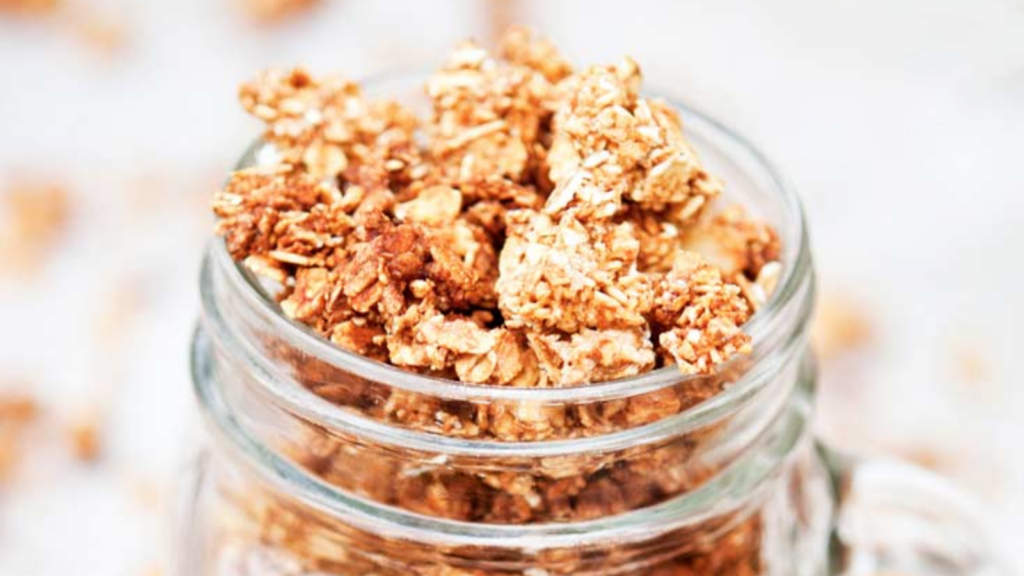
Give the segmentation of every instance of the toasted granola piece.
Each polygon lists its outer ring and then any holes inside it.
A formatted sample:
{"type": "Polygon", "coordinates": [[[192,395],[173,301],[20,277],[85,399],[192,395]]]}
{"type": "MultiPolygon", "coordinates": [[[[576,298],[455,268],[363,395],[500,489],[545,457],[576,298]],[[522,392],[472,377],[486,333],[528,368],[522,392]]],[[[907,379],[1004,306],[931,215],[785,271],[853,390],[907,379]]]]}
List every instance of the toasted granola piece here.
{"type": "Polygon", "coordinates": [[[396,206],[394,210],[396,218],[402,221],[415,222],[433,227],[437,227],[453,223],[459,215],[462,209],[463,199],[462,193],[456,188],[442,184],[425,187],[416,193],[415,197],[396,206]]]}
{"type": "Polygon", "coordinates": [[[392,319],[388,326],[388,344],[391,362],[398,366],[425,368],[441,371],[454,365],[457,357],[461,355],[480,355],[492,350],[496,344],[496,338],[490,331],[467,318],[458,316],[446,316],[428,302],[412,304],[403,314],[392,319]]]}
{"type": "Polygon", "coordinates": [[[638,269],[642,272],[650,274],[661,274],[669,272],[682,249],[680,228],[658,212],[642,209],[637,205],[630,205],[622,218],[631,223],[640,246],[637,261],[638,269]]]}
{"type": "Polygon", "coordinates": [[[685,374],[709,374],[736,353],[750,353],[750,337],[739,328],[750,317],[750,309],[738,286],[724,282],[718,269],[706,263],[695,253],[686,253],[677,259],[673,269],[656,282],[654,304],[651,311],[651,325],[662,331],[658,339],[661,353],[669,356],[685,374]]]}
{"type": "Polygon", "coordinates": [[[287,71],[275,70],[265,71],[254,80],[243,84],[239,93],[241,103],[249,112],[266,123],[265,139],[274,144],[284,162],[302,166],[315,178],[327,179],[337,177],[353,165],[372,165],[382,177],[420,163],[413,137],[418,122],[412,112],[395,102],[388,101],[376,102],[366,100],[356,83],[334,76],[315,78],[302,68],[287,71]]]}
{"type": "MultiPolygon", "coordinates": [[[[595,188],[607,193],[596,198],[611,205],[592,212],[594,217],[606,217],[624,198],[651,209],[664,210],[671,205],[681,222],[691,222],[712,197],[719,195],[721,184],[705,172],[698,157],[683,135],[678,116],[662,103],[637,97],[641,71],[634,61],[628,59],[617,66],[595,66],[564,82],[558,89],[565,95],[552,122],[552,143],[547,157],[551,179],[558,187],[578,177],[578,172],[584,170],[595,188]]],[[[556,189],[549,201],[568,206],[575,203],[586,205],[590,202],[577,193],[588,189],[574,186],[567,190],[556,189]]]]}
{"type": "Polygon", "coordinates": [[[39,417],[40,408],[36,399],[30,396],[14,393],[0,391],[0,485],[13,472],[21,457],[21,440],[28,426],[39,417]]]}
{"type": "Polygon", "coordinates": [[[566,408],[562,405],[543,404],[535,401],[512,400],[514,401],[491,401],[479,416],[483,420],[480,426],[497,439],[504,441],[537,441],[550,438],[564,432],[569,423],[566,417],[566,408]]]}
{"type": "Polygon", "coordinates": [[[502,328],[490,330],[495,343],[486,352],[461,356],[455,360],[455,370],[460,380],[464,382],[494,384],[521,387],[537,387],[546,385],[538,364],[536,354],[528,345],[523,335],[515,331],[502,328]]]}
{"type": "Polygon", "coordinates": [[[551,86],[541,74],[529,67],[502,63],[491,58],[487,52],[471,41],[458,46],[441,70],[427,81],[427,92],[433,103],[433,115],[428,128],[431,157],[440,164],[444,173],[458,180],[471,180],[483,177],[499,176],[521,181],[526,174],[533,148],[539,137],[543,121],[551,113],[544,103],[550,96],[551,86]]]}
{"type": "Polygon", "coordinates": [[[522,208],[540,208],[544,203],[544,199],[533,186],[522,184],[505,177],[487,176],[461,180],[456,184],[469,204],[478,201],[498,201],[509,209],[522,208]]]}
{"type": "Polygon", "coordinates": [[[529,387],[536,386],[540,379],[536,357],[527,345],[522,335],[502,328],[488,329],[473,318],[456,314],[443,314],[434,307],[430,298],[412,305],[402,314],[392,319],[388,325],[387,340],[391,363],[399,366],[443,372],[453,370],[459,379],[465,382],[529,387]]]}
{"type": "MultiPolygon", "coordinates": [[[[395,224],[382,215],[376,219],[368,217],[360,228],[352,234],[344,258],[331,267],[305,267],[294,271],[295,285],[280,304],[286,316],[309,325],[341,346],[374,358],[385,358],[385,327],[425,301],[438,310],[466,309],[495,302],[493,286],[496,256],[484,232],[469,223],[458,221],[448,230],[434,231],[415,224],[395,224]]],[[[414,364],[434,368],[433,362],[428,364],[414,364]]]]}
{"type": "Polygon", "coordinates": [[[519,26],[512,26],[502,35],[500,55],[510,62],[531,68],[539,72],[553,85],[573,73],[572,65],[565,59],[554,45],[547,39],[539,36],[527,28],[519,26]]]}
{"type": "Polygon", "coordinates": [[[644,325],[621,329],[607,329],[603,330],[585,329],[571,335],[555,333],[528,333],[529,341],[539,360],[540,366],[547,378],[554,386],[566,386],[611,380],[640,374],[653,368],[656,360],[648,329],[644,325]]]}
{"type": "Polygon", "coordinates": [[[781,254],[781,244],[775,229],[768,223],[751,217],[741,205],[734,204],[727,207],[706,221],[686,230],[681,237],[683,247],[688,250],[698,252],[709,263],[719,268],[723,276],[727,278],[743,275],[749,280],[755,280],[764,266],[769,263],[779,261],[781,254]]]}
{"type": "MultiPolygon", "coordinates": [[[[229,251],[234,258],[241,259],[257,255],[285,264],[300,266],[323,265],[326,258],[331,255],[355,224],[345,212],[334,207],[343,197],[336,187],[321,182],[286,164],[250,168],[235,172],[223,190],[214,195],[213,210],[218,217],[217,232],[224,236],[229,251]]],[[[269,274],[271,263],[263,262],[269,274]]]]}
{"type": "Polygon", "coordinates": [[[645,325],[644,315],[651,305],[651,288],[648,277],[636,271],[636,259],[639,247],[629,224],[592,224],[588,227],[569,213],[556,220],[547,214],[526,210],[510,213],[508,237],[499,258],[498,303],[509,328],[525,327],[532,331],[557,330],[572,334],[586,328],[602,330],[610,328],[641,327],[645,325]]]}

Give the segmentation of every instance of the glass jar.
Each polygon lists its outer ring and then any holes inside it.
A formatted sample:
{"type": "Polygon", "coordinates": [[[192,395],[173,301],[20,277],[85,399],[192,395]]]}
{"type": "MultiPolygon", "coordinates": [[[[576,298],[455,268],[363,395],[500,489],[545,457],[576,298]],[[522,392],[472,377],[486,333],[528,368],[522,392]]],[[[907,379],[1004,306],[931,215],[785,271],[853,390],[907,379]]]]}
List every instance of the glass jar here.
{"type": "MultiPolygon", "coordinates": [[[[784,244],[783,271],[773,296],[745,327],[754,340],[754,353],[732,361],[712,377],[685,377],[672,367],[628,379],[567,388],[531,389],[469,385],[411,373],[341,350],[280,313],[271,290],[230,258],[221,242],[210,244],[201,275],[203,313],[192,351],[193,381],[209,434],[209,444],[197,460],[177,521],[174,576],[477,575],[782,575],[867,574],[896,569],[902,574],[1001,574],[970,503],[926,474],[896,464],[853,462],[817,446],[808,430],[816,377],[806,341],[814,290],[813,269],[801,210],[794,192],[755,148],[720,124],[679,103],[691,139],[711,171],[727,181],[730,195],[776,225],[784,244]]],[[[408,75],[370,82],[371,91],[394,96],[418,93],[423,75],[408,75]]],[[[258,143],[242,158],[241,167],[259,162],[263,147],[258,143]]]]}

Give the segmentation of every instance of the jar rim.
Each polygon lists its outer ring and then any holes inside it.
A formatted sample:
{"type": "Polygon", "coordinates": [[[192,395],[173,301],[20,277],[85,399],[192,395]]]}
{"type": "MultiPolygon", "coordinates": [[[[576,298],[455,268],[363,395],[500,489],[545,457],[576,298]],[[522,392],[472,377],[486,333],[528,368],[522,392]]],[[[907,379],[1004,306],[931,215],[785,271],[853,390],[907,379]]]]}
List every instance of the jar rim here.
{"type": "MultiPolygon", "coordinates": [[[[281,314],[279,306],[262,286],[254,274],[230,256],[222,238],[210,247],[204,267],[215,266],[221,270],[234,293],[242,296],[271,322],[276,334],[291,346],[333,367],[403,391],[437,398],[475,402],[512,401],[536,402],[542,404],[567,404],[614,400],[651,392],[687,381],[700,379],[703,375],[684,375],[673,365],[634,376],[607,381],[548,388],[526,388],[467,383],[413,372],[375,360],[337,346],[302,324],[281,314]]],[[[747,139],[718,120],[676,99],[658,96],[681,113],[685,123],[703,125],[743,151],[769,176],[773,190],[788,216],[788,229],[783,232],[783,249],[789,253],[776,289],[769,299],[744,325],[756,355],[787,343],[787,321],[783,313],[799,298],[805,298],[803,305],[806,309],[797,321],[806,322],[813,298],[813,285],[806,286],[811,270],[811,257],[804,213],[797,192],[791,183],[769,159],[747,139]]],[[[698,405],[706,409],[732,405],[750,381],[763,380],[757,365],[732,386],[698,405]]],[[[266,144],[259,138],[247,150],[234,169],[239,170],[256,165],[258,152],[266,144]]],[[[365,87],[410,76],[407,70],[375,75],[364,82],[365,87]]]]}
{"type": "Polygon", "coordinates": [[[347,524],[368,532],[445,548],[467,546],[532,551],[599,546],[649,541],[661,534],[712,518],[737,514],[724,529],[744,519],[770,479],[777,477],[802,450],[813,446],[809,427],[814,368],[812,357],[802,356],[795,389],[780,412],[753,443],[754,448],[726,466],[706,483],[658,504],[618,514],[588,520],[534,524],[489,524],[430,516],[362,498],[333,485],[265,446],[250,435],[229,407],[223,390],[212,384],[211,358],[202,350],[209,347],[201,327],[194,335],[191,371],[203,417],[212,425],[214,440],[242,458],[271,488],[332,517],[343,518],[347,524]]]}

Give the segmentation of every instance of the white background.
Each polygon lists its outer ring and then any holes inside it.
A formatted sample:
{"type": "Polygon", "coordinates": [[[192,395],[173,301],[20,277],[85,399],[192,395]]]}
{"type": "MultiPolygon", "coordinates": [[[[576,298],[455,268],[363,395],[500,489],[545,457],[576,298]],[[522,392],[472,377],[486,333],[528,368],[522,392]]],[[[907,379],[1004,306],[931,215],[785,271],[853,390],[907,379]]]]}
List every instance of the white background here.
{"type": "MultiPolygon", "coordinates": [[[[628,52],[641,62],[650,85],[703,108],[751,137],[790,176],[805,197],[824,299],[867,320],[872,336],[862,347],[824,363],[821,431],[838,443],[874,453],[894,453],[926,460],[984,501],[1008,553],[1024,531],[1024,370],[1020,358],[1024,267],[1024,2],[1017,0],[639,2],[535,0],[503,5],[513,19],[540,27],[577,63],[612,62],[628,52]]],[[[258,127],[235,104],[236,85],[261,67],[299,63],[358,76],[404,63],[436,62],[461,37],[489,38],[495,3],[335,0],[277,26],[253,26],[230,1],[68,2],[69,12],[41,20],[0,18],[0,184],[16,173],[64,181],[72,195],[73,222],[41,272],[29,277],[3,272],[0,288],[0,386],[27,382],[46,404],[48,428],[33,436],[30,457],[0,495],[0,576],[125,576],[146,574],[162,552],[167,496],[195,425],[187,375],[187,341],[197,310],[197,262],[211,222],[204,202],[258,127]],[[103,459],[92,467],[73,463],[62,447],[59,426],[81,409],[102,412],[103,459]],[[125,28],[125,46],[108,56],[81,38],[82,20],[110,21],[125,28]]]]}

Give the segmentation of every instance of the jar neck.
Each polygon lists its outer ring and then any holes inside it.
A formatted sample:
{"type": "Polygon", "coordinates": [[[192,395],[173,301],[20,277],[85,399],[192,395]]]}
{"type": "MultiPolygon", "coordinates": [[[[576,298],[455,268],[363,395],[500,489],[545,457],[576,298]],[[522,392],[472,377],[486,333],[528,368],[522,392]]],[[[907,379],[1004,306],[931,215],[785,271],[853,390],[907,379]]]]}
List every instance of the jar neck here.
{"type": "MultiPolygon", "coordinates": [[[[786,472],[788,464],[810,445],[809,421],[812,411],[815,382],[814,364],[809,355],[802,355],[794,367],[791,384],[779,407],[757,429],[747,420],[735,430],[729,421],[688,434],[689,441],[709,444],[702,454],[703,466],[715,471],[692,490],[646,508],[579,522],[524,526],[460,522],[426,516],[377,502],[324,480],[297,456],[293,447],[270,440],[268,432],[282,433],[292,416],[283,422],[238,405],[256,398],[222,387],[218,381],[214,345],[201,330],[197,330],[192,352],[195,387],[216,450],[234,470],[303,511],[331,521],[341,521],[368,539],[383,535],[429,547],[467,546],[480,549],[553,550],[591,546],[598,550],[612,543],[637,545],[637,555],[644,556],[643,543],[657,536],[695,529],[713,517],[723,533],[743,521],[774,488],[774,481],[786,472]],[[714,458],[723,458],[720,464],[713,464],[714,458]]],[[[408,462],[429,462],[484,471],[510,472],[525,466],[550,466],[554,457],[519,458],[496,464],[483,458],[460,458],[422,452],[414,455],[394,446],[382,446],[378,456],[398,450],[408,462]]],[[[355,446],[358,440],[322,432],[355,446]]],[[[579,466],[582,458],[574,458],[563,466],[579,466]]]]}
{"type": "MultiPolygon", "coordinates": [[[[387,463],[388,474],[444,468],[444,473],[473,478],[526,477],[532,485],[577,475],[588,483],[623,465],[635,472],[648,465],[660,466],[650,483],[634,489],[651,497],[579,517],[545,510],[530,522],[569,522],[571,536],[578,530],[614,531],[656,517],[662,526],[684,525],[726,505],[740,510],[758,498],[758,490],[774,476],[804,436],[815,377],[806,352],[806,317],[814,285],[808,273],[790,308],[792,330],[769,351],[732,365],[710,382],[663,370],[652,383],[639,382],[625,394],[587,396],[585,388],[557,398],[536,400],[529,394],[483,401],[478,398],[442,397],[336,367],[290,343],[267,320],[283,320],[257,292],[238,293],[244,273],[214,244],[203,266],[204,319],[193,350],[196,389],[215,436],[276,492],[338,518],[363,518],[368,527],[389,518],[389,531],[427,525],[431,528],[416,534],[419,539],[464,532],[507,540],[509,534],[486,518],[453,516],[447,511],[412,509],[403,501],[377,495],[372,486],[382,480],[350,472],[361,465],[387,463]],[[396,399],[465,414],[571,414],[571,422],[605,419],[593,435],[505,443],[491,438],[460,438],[390,422],[384,407],[396,399]],[[668,394],[679,400],[713,384],[721,393],[687,407],[681,403],[651,422],[614,418],[635,406],[659,405],[668,394]],[[334,386],[330,397],[322,390],[334,386]]],[[[550,532],[534,533],[526,530],[524,546],[558,542],[550,532]]]]}

